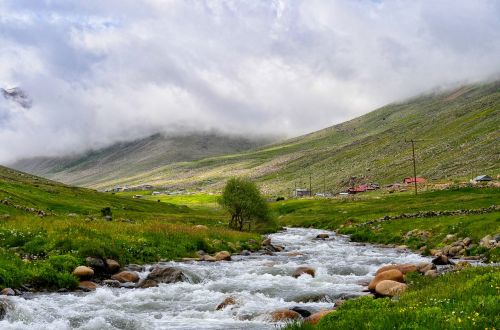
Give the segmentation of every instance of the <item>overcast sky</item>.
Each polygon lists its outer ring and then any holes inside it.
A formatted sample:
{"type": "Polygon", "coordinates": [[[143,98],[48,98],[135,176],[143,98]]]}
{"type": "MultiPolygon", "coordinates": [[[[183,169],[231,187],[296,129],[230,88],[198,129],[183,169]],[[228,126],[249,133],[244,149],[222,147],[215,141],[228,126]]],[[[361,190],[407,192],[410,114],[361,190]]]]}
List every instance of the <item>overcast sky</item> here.
{"type": "Polygon", "coordinates": [[[0,96],[0,162],[7,162],[19,157],[60,154],[103,146],[113,142],[146,136],[158,131],[173,132],[185,129],[216,129],[231,133],[252,133],[298,135],[332,125],[370,111],[379,106],[424,92],[436,87],[490,79],[500,72],[500,1],[477,0],[419,1],[249,0],[245,1],[145,0],[74,0],[0,0],[0,88],[19,86],[31,96],[33,106],[28,109],[0,96]]]}

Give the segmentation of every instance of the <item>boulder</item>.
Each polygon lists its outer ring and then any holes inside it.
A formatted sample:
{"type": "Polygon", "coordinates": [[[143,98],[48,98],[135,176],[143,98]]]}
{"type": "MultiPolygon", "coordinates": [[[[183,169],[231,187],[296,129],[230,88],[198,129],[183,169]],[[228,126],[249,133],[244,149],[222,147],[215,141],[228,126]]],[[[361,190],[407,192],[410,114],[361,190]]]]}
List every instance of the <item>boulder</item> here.
{"type": "Polygon", "coordinates": [[[382,267],[377,270],[376,275],[377,275],[385,271],[393,269],[399,270],[401,273],[405,274],[411,272],[416,272],[417,270],[417,266],[413,264],[392,264],[394,265],[390,265],[384,266],[382,267]]]}
{"type": "Polygon", "coordinates": [[[160,283],[173,283],[177,282],[186,281],[188,278],[183,272],[182,270],[172,267],[163,268],[156,266],[147,277],[147,278],[139,283],[137,287],[144,288],[157,286],[160,283]]]}
{"type": "Polygon", "coordinates": [[[203,255],[205,256],[201,256],[199,260],[201,261],[214,262],[218,260],[214,257],[209,255],[203,255]]]}
{"type": "Polygon", "coordinates": [[[425,262],[417,265],[417,269],[419,273],[424,274],[429,270],[436,269],[436,265],[432,263],[429,263],[425,262]]]}
{"type": "Polygon", "coordinates": [[[230,305],[235,305],[236,303],[236,302],[235,298],[230,296],[231,297],[226,297],[223,302],[220,303],[216,308],[216,310],[221,310],[225,308],[230,305]]]}
{"type": "Polygon", "coordinates": [[[483,247],[488,248],[488,249],[496,246],[496,242],[491,235],[486,235],[488,236],[483,237],[480,241],[479,245],[483,247]]]}
{"type": "Polygon", "coordinates": [[[140,272],[144,271],[144,267],[140,265],[134,264],[130,264],[126,266],[125,265],[124,270],[140,272]]]}
{"type": "Polygon", "coordinates": [[[309,317],[311,314],[312,313],[308,310],[298,306],[296,306],[292,308],[289,309],[298,313],[304,318],[309,317]]]}
{"type": "Polygon", "coordinates": [[[463,247],[461,246],[452,246],[448,251],[447,255],[455,256],[459,254],[462,249],[463,251],[463,247]]]}
{"type": "Polygon", "coordinates": [[[75,268],[72,274],[77,277],[81,279],[87,279],[91,278],[94,274],[94,270],[93,269],[86,266],[79,266],[75,268]]]}
{"type": "Polygon", "coordinates": [[[15,291],[11,288],[3,288],[5,289],[1,290],[1,295],[11,296],[15,296],[16,295],[15,291]]]}
{"type": "Polygon", "coordinates": [[[95,283],[91,281],[81,281],[78,288],[84,291],[92,291],[97,289],[98,287],[99,286],[95,283]]]}
{"type": "Polygon", "coordinates": [[[231,259],[231,254],[227,251],[219,251],[221,252],[217,252],[214,256],[217,261],[230,261],[231,259]]]}
{"type": "Polygon", "coordinates": [[[117,280],[110,279],[102,281],[104,282],[101,283],[106,286],[117,288],[121,287],[121,282],[117,280]]]}
{"type": "Polygon", "coordinates": [[[271,238],[267,238],[263,240],[261,244],[263,246],[271,245],[271,238]]]}
{"type": "Polygon", "coordinates": [[[94,272],[105,272],[106,270],[106,266],[104,260],[103,260],[100,258],[91,257],[87,257],[86,260],[86,265],[94,270],[94,272]]]}
{"type": "Polygon", "coordinates": [[[376,285],[375,290],[376,293],[382,296],[390,296],[390,297],[402,294],[406,289],[407,285],[403,283],[397,282],[399,281],[386,280],[382,280],[376,285]]]}
{"type": "Polygon", "coordinates": [[[318,239],[325,239],[329,238],[329,235],[324,233],[320,234],[319,234],[315,237],[318,239]]]}
{"type": "Polygon", "coordinates": [[[271,313],[271,318],[273,322],[279,322],[297,320],[303,319],[302,318],[300,314],[294,311],[286,309],[281,309],[283,310],[278,310],[271,313]]]}
{"type": "Polygon", "coordinates": [[[4,319],[7,313],[7,304],[5,300],[0,300],[0,321],[4,319]]]}
{"type": "Polygon", "coordinates": [[[391,269],[380,273],[375,276],[373,280],[369,283],[368,289],[372,291],[376,290],[376,286],[382,281],[388,280],[396,282],[404,282],[404,277],[402,272],[397,269],[391,269]]]}
{"type": "Polygon", "coordinates": [[[324,310],[319,312],[318,312],[311,315],[304,320],[305,323],[315,325],[325,316],[333,312],[335,310],[324,310]]]}
{"type": "Polygon", "coordinates": [[[112,280],[115,280],[120,282],[121,283],[132,282],[136,282],[139,280],[139,276],[136,272],[130,271],[123,271],[121,272],[116,274],[111,277],[112,280]]]}
{"type": "Polygon", "coordinates": [[[469,246],[472,242],[472,239],[469,237],[467,237],[463,239],[462,242],[465,246],[469,246]]]}
{"type": "Polygon", "coordinates": [[[453,264],[448,258],[446,255],[438,255],[437,257],[432,260],[432,263],[436,265],[444,265],[453,264]]]}
{"type": "Polygon", "coordinates": [[[433,269],[431,269],[427,271],[424,274],[424,276],[432,278],[434,278],[438,276],[438,274],[437,270],[433,269]]]}
{"type": "Polygon", "coordinates": [[[106,259],[106,261],[105,262],[107,271],[111,274],[115,274],[115,273],[119,272],[120,268],[120,264],[116,261],[112,259],[106,259]]]}
{"type": "Polygon", "coordinates": [[[308,274],[313,277],[315,277],[315,271],[314,269],[310,267],[303,266],[301,267],[296,268],[292,274],[292,277],[297,278],[304,274],[308,274]]]}

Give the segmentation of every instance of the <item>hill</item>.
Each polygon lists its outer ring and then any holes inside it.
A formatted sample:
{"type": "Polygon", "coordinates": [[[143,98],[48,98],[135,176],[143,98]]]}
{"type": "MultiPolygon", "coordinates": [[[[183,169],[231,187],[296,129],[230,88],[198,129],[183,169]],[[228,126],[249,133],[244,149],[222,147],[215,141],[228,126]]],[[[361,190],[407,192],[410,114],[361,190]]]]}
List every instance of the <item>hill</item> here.
{"type": "Polygon", "coordinates": [[[8,166],[16,169],[69,184],[83,186],[102,186],[103,183],[134,175],[138,173],[147,172],[171,163],[183,161],[190,161],[213,156],[244,151],[268,143],[270,139],[255,139],[211,133],[205,134],[188,134],[180,136],[169,136],[158,134],[134,141],[117,143],[105,148],[63,157],[42,157],[22,159],[8,166]]]}
{"type": "Polygon", "coordinates": [[[360,181],[375,181],[381,183],[390,183],[412,175],[411,146],[405,139],[419,139],[416,144],[417,174],[431,180],[440,180],[466,178],[485,173],[496,176],[500,169],[499,127],[500,123],[500,81],[489,83],[465,86],[455,90],[421,96],[401,103],[389,105],[352,120],[313,133],[259,149],[238,154],[214,157],[190,162],[175,163],[129,177],[107,182],[93,182],[92,186],[101,188],[118,183],[140,184],[145,183],[172,188],[202,187],[207,190],[217,190],[229,176],[247,175],[258,181],[264,190],[271,193],[289,194],[294,185],[308,187],[311,174],[313,191],[338,191],[348,186],[350,176],[355,176],[360,181]]]}
{"type": "Polygon", "coordinates": [[[499,131],[500,123],[500,81],[464,86],[454,90],[424,95],[399,103],[389,105],[352,120],[309,134],[258,149],[234,154],[173,163],[147,170],[140,166],[131,166],[128,171],[108,175],[93,167],[86,170],[78,170],[78,164],[70,171],[65,171],[65,181],[103,189],[119,184],[128,184],[132,185],[151,184],[169,189],[188,188],[218,191],[228,177],[245,175],[255,179],[267,193],[288,195],[294,186],[307,187],[311,176],[313,191],[338,191],[348,186],[350,178],[354,176],[360,182],[390,183],[412,175],[411,146],[405,139],[416,139],[417,174],[431,180],[462,179],[485,173],[496,177],[500,169],[499,131]],[[86,177],[87,172],[95,173],[86,177]]]}

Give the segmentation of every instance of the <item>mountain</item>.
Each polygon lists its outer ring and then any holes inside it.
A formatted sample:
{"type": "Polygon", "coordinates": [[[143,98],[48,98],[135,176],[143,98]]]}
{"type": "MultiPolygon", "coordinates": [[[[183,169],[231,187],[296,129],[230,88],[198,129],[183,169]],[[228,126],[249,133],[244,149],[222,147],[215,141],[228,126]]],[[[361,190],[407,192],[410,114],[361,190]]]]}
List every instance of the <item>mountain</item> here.
{"type": "Polygon", "coordinates": [[[117,143],[108,147],[79,154],[62,157],[40,157],[23,159],[8,165],[14,169],[48,178],[68,184],[83,186],[102,186],[111,181],[119,180],[125,177],[131,177],[139,173],[147,172],[174,162],[182,162],[195,160],[213,156],[239,152],[269,143],[270,139],[255,139],[217,134],[212,132],[205,134],[192,134],[180,136],[168,136],[161,134],[155,134],[149,137],[129,142],[117,143]]]}
{"type": "Polygon", "coordinates": [[[458,179],[470,178],[480,174],[498,175],[500,168],[500,81],[488,83],[464,86],[450,91],[436,92],[386,106],[352,120],[309,134],[249,151],[188,161],[173,162],[153,168],[153,161],[149,166],[137,166],[130,160],[128,165],[119,160],[114,167],[107,164],[108,160],[99,157],[99,161],[81,162],[72,163],[70,169],[60,168],[59,172],[41,173],[34,168],[32,172],[70,182],[103,189],[119,184],[139,185],[150,184],[171,189],[184,188],[191,189],[218,190],[230,176],[248,176],[257,181],[263,190],[268,193],[288,195],[294,187],[308,187],[310,177],[313,191],[338,191],[348,186],[352,176],[359,182],[377,182],[381,184],[395,182],[413,174],[411,144],[405,140],[416,139],[415,148],[417,164],[417,174],[431,180],[458,179]],[[111,169],[125,165],[128,171],[102,173],[100,168],[106,167],[111,169]],[[61,178],[58,173],[65,173],[61,178]]]}

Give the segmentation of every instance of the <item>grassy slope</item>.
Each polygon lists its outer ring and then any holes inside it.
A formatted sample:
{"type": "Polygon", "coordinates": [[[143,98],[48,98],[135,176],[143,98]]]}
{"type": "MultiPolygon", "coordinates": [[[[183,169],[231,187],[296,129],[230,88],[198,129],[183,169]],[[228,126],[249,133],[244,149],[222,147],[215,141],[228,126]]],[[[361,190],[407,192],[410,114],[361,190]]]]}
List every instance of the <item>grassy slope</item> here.
{"type": "Polygon", "coordinates": [[[97,185],[101,182],[105,182],[131,176],[139,172],[146,172],[173,162],[190,161],[218,155],[239,152],[253,148],[269,143],[269,139],[252,139],[241,137],[206,133],[208,134],[188,134],[180,136],[165,136],[161,134],[157,134],[130,142],[121,142],[105,148],[65,157],[42,157],[20,160],[9,166],[25,172],[31,173],[74,185],[97,185]]]}
{"type": "Polygon", "coordinates": [[[209,252],[221,250],[237,250],[248,246],[246,241],[250,239],[260,240],[257,234],[236,232],[228,230],[223,222],[225,218],[221,212],[217,211],[218,216],[185,206],[141,200],[101,193],[86,189],[70,187],[5,168],[0,166],[0,200],[9,200],[9,205],[0,204],[0,287],[15,286],[28,282],[44,287],[74,287],[77,281],[68,273],[87,256],[95,256],[115,259],[122,263],[142,263],[194,255],[197,250],[203,249],[209,252]],[[113,213],[114,221],[104,221],[99,213],[103,207],[110,207],[113,213]],[[25,208],[32,208],[46,212],[47,216],[41,218],[25,208]],[[206,224],[209,229],[195,229],[194,224],[206,224]]]}
{"type": "Polygon", "coordinates": [[[92,183],[93,187],[108,187],[118,183],[129,183],[133,184],[148,183],[173,187],[200,187],[218,190],[228,177],[244,175],[257,179],[265,192],[288,195],[294,185],[307,186],[312,173],[313,190],[322,192],[324,183],[328,191],[337,191],[347,186],[349,176],[361,177],[361,181],[377,181],[383,183],[398,181],[412,173],[411,162],[411,147],[404,139],[414,138],[426,140],[417,143],[418,174],[430,179],[443,180],[447,178],[468,178],[485,172],[495,176],[499,173],[500,155],[498,147],[500,120],[500,82],[480,85],[469,86],[450,92],[416,98],[403,103],[387,106],[350,121],[304,136],[254,151],[187,162],[175,163],[147,172],[138,171],[129,177],[92,183]]]}
{"type": "Polygon", "coordinates": [[[287,328],[288,330],[325,329],[397,329],[498,329],[500,322],[499,312],[500,298],[500,268],[486,267],[488,268],[469,268],[456,272],[447,274],[436,279],[430,279],[413,273],[407,280],[411,283],[410,289],[398,299],[375,299],[368,297],[350,300],[340,306],[338,310],[324,317],[316,327],[298,324],[287,328]]]}

